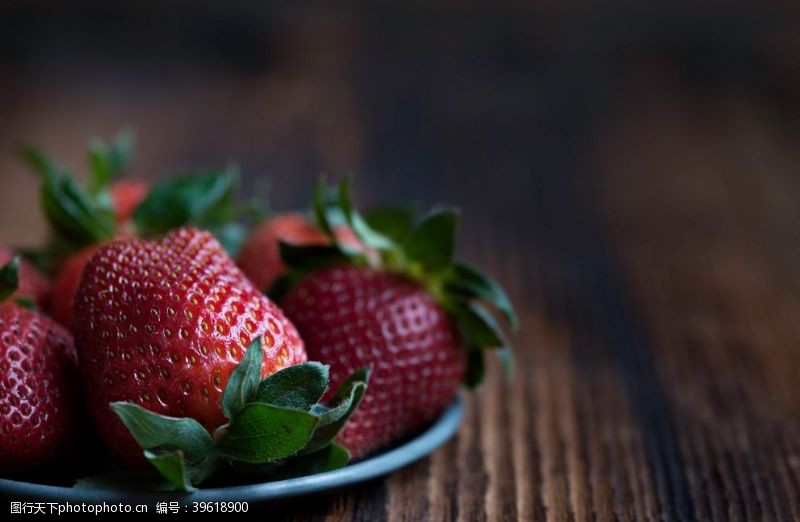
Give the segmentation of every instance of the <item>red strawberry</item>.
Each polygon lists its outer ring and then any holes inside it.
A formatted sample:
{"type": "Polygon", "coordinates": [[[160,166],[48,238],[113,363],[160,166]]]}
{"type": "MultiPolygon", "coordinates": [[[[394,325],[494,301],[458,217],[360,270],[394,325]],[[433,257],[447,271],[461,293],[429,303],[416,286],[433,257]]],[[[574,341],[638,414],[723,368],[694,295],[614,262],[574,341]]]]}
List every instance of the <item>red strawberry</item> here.
{"type": "Polygon", "coordinates": [[[116,221],[118,225],[123,225],[131,219],[136,209],[144,200],[148,193],[150,187],[146,181],[135,179],[123,179],[112,184],[110,188],[110,195],[114,205],[116,221]]]}
{"type": "MultiPolygon", "coordinates": [[[[25,261],[21,261],[19,267],[19,283],[16,295],[22,297],[34,300],[37,304],[43,304],[47,299],[49,284],[47,278],[34,267],[25,261]]],[[[5,265],[15,257],[15,253],[10,249],[0,246],[0,266],[5,265]]]]}
{"type": "Polygon", "coordinates": [[[249,234],[238,255],[237,263],[258,289],[266,290],[285,270],[285,266],[280,258],[278,241],[283,241],[289,243],[309,245],[323,245],[328,243],[327,236],[317,229],[302,213],[285,213],[274,216],[257,227],[249,234]]]}
{"type": "MultiPolygon", "coordinates": [[[[449,210],[434,211],[400,237],[401,227],[386,227],[386,234],[372,228],[350,206],[347,184],[339,187],[340,213],[366,246],[379,254],[378,261],[336,243],[327,250],[282,245],[282,253],[294,268],[287,280],[299,280],[281,302],[287,315],[294,322],[304,339],[309,357],[331,365],[331,382],[338,383],[356,368],[372,364],[373,370],[369,389],[361,405],[338,438],[358,458],[411,434],[433,421],[454,398],[462,381],[474,386],[482,377],[482,348],[504,346],[503,335],[493,317],[477,300],[493,303],[513,325],[516,318],[505,294],[493,280],[465,264],[452,260],[457,214],[449,210]],[[333,265],[319,269],[321,264],[333,265]]],[[[325,200],[318,193],[315,202],[320,230],[332,230],[326,210],[318,203],[325,200]]]]}
{"type": "Polygon", "coordinates": [[[356,457],[360,457],[429,423],[452,401],[463,380],[466,363],[465,347],[454,322],[423,286],[401,275],[366,267],[340,266],[317,271],[304,278],[281,304],[302,334],[311,358],[331,364],[331,382],[335,387],[355,368],[373,364],[370,390],[338,439],[356,457]]]}
{"type": "Polygon", "coordinates": [[[306,360],[303,344],[295,328],[278,308],[246,279],[211,234],[194,229],[180,229],[155,242],[133,239],[117,241],[101,247],[86,266],[75,302],[75,332],[88,403],[99,433],[111,451],[124,463],[138,464],[143,461],[141,452],[121,422],[109,409],[109,402],[129,401],[161,414],[194,418],[211,432],[226,421],[219,402],[229,376],[254,338],[261,337],[264,356],[261,372],[263,376],[306,360]]]}
{"type": "MultiPolygon", "coordinates": [[[[45,316],[22,307],[11,301],[0,303],[0,474],[31,470],[60,455],[69,443],[73,442],[79,409],[78,405],[77,360],[72,337],[69,332],[45,316]]],[[[7,264],[2,275],[17,268],[7,264]]]]}
{"type": "Polygon", "coordinates": [[[70,256],[63,265],[53,282],[49,300],[50,315],[62,325],[71,330],[73,326],[73,304],[81,279],[82,274],[85,266],[97,250],[100,245],[91,245],[70,256]]]}
{"type": "MultiPolygon", "coordinates": [[[[254,229],[247,238],[238,255],[237,264],[258,288],[266,291],[287,269],[280,257],[279,242],[309,246],[330,244],[328,237],[313,224],[305,215],[295,212],[288,212],[274,216],[254,229]]],[[[338,226],[333,229],[338,241],[357,250],[364,247],[351,229],[345,226],[338,226]]]]}

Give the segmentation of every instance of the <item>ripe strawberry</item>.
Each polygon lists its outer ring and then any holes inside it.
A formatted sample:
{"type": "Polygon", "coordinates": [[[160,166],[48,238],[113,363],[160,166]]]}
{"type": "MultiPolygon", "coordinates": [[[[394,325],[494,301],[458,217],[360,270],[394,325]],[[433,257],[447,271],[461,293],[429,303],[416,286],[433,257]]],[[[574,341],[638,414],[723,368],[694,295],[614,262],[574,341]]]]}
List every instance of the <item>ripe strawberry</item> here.
{"type": "Polygon", "coordinates": [[[278,241],[284,241],[289,243],[311,245],[323,245],[328,243],[327,236],[317,229],[303,214],[293,212],[276,215],[265,221],[251,232],[245,241],[238,255],[237,263],[242,270],[259,289],[266,290],[278,277],[284,273],[286,266],[281,262],[278,241]]]}
{"type": "MultiPolygon", "coordinates": [[[[247,238],[239,252],[237,263],[243,271],[257,287],[265,291],[287,270],[280,257],[279,242],[310,246],[331,244],[328,237],[321,231],[303,214],[295,212],[288,212],[273,216],[254,229],[247,238]]],[[[364,247],[351,229],[345,226],[333,227],[338,241],[356,249],[364,247]]]]}
{"type": "Polygon", "coordinates": [[[354,369],[372,364],[371,389],[338,440],[356,457],[360,457],[429,423],[452,401],[463,380],[466,364],[466,352],[455,323],[422,285],[402,275],[366,267],[344,265],[318,270],[304,278],[281,303],[300,331],[313,358],[331,364],[331,381],[335,387],[354,369]]]}
{"type": "Polygon", "coordinates": [[[254,339],[262,339],[264,359],[260,372],[263,376],[306,360],[303,344],[296,330],[279,308],[256,289],[234,264],[210,233],[193,229],[180,229],[155,242],[133,239],[116,241],[101,247],[86,266],[75,302],[75,333],[88,404],[99,433],[113,454],[127,464],[142,463],[142,454],[118,418],[110,414],[109,402],[129,401],[160,414],[191,417],[211,431],[225,423],[220,401],[229,376],[254,339]]]}
{"type": "Polygon", "coordinates": [[[90,245],[67,258],[53,282],[49,300],[49,309],[52,317],[62,325],[71,330],[73,326],[73,304],[81,279],[84,268],[99,247],[99,245],[90,245]]]}
{"type": "Polygon", "coordinates": [[[112,184],[110,188],[110,194],[115,210],[115,218],[118,225],[123,225],[131,219],[138,206],[143,202],[147,195],[150,187],[146,181],[135,179],[123,179],[112,184]]]}
{"type": "MultiPolygon", "coordinates": [[[[336,384],[355,368],[370,364],[374,367],[370,387],[361,406],[337,439],[358,458],[411,434],[435,419],[454,398],[462,381],[474,386],[481,381],[483,360],[480,348],[505,346],[502,332],[491,314],[477,300],[493,303],[513,325],[516,319],[508,299],[497,283],[466,264],[452,260],[457,217],[454,211],[442,210],[431,213],[401,237],[374,229],[351,207],[346,183],[339,187],[340,212],[362,242],[381,254],[378,262],[337,243],[327,249],[304,249],[295,245],[281,244],[281,253],[293,270],[284,279],[298,281],[280,303],[303,337],[309,357],[331,365],[331,381],[336,384]]],[[[315,199],[316,215],[320,220],[319,229],[330,231],[329,211],[320,207],[322,188],[315,199]]]]}
{"type": "MultiPolygon", "coordinates": [[[[31,470],[59,456],[74,439],[79,409],[78,402],[77,360],[72,337],[69,332],[45,316],[25,308],[12,301],[0,302],[0,473],[10,473],[31,470]]],[[[18,265],[12,262],[0,270],[1,292],[6,297],[14,291],[6,283],[10,275],[13,288],[18,265]]]]}
{"type": "MultiPolygon", "coordinates": [[[[30,299],[41,305],[46,301],[48,293],[49,285],[47,278],[34,267],[25,261],[20,261],[19,268],[19,283],[16,296],[30,299]]],[[[0,266],[5,265],[15,257],[15,253],[10,249],[0,246],[0,266]]]]}

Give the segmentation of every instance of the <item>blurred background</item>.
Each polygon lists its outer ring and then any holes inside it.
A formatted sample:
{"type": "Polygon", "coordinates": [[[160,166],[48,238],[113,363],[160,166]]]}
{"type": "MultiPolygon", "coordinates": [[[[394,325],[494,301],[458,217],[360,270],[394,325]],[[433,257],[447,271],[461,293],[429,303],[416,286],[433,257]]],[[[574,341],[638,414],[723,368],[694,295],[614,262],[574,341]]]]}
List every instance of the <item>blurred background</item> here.
{"type": "MultiPolygon", "coordinates": [[[[80,172],[85,161],[83,146],[90,135],[111,138],[121,127],[134,127],[140,139],[131,174],[149,179],[199,167],[212,168],[236,160],[244,174],[246,189],[252,190],[258,177],[268,178],[271,203],[278,209],[305,205],[307,182],[324,172],[334,177],[353,172],[365,202],[448,201],[468,208],[466,220],[481,221],[487,208],[498,205],[501,223],[519,222],[530,217],[527,201],[568,197],[557,187],[570,185],[570,197],[592,195],[610,172],[614,203],[647,177],[654,191],[661,184],[701,184],[692,173],[702,167],[717,191],[747,163],[748,176],[797,164],[800,36],[796,11],[747,2],[723,8],[712,2],[662,2],[649,6],[579,2],[569,7],[487,2],[382,2],[366,7],[335,7],[327,3],[235,2],[114,2],[1,2],[0,13],[0,168],[6,189],[0,195],[0,241],[26,245],[43,238],[44,226],[32,203],[36,184],[12,154],[19,142],[40,145],[80,172]]],[[[568,220],[572,205],[560,201],[547,219],[568,220]]]]}
{"type": "Polygon", "coordinates": [[[273,209],[303,208],[316,176],[354,174],[357,201],[364,204],[446,201],[463,209],[462,254],[493,273],[509,289],[521,315],[522,331],[513,338],[519,378],[505,382],[494,365],[483,392],[468,401],[466,422],[456,439],[428,459],[387,479],[303,508],[377,520],[394,513],[397,520],[442,519],[533,519],[549,514],[556,519],[725,519],[725,515],[783,521],[800,514],[800,330],[800,10],[768,2],[531,3],[501,2],[359,2],[335,6],[328,2],[5,2],[0,6],[0,243],[29,246],[45,239],[45,226],[36,206],[36,181],[13,156],[18,143],[39,144],[75,170],[83,171],[87,137],[111,138],[122,127],[136,128],[139,141],[130,174],[150,180],[193,169],[239,163],[246,195],[267,186],[273,209]]]}

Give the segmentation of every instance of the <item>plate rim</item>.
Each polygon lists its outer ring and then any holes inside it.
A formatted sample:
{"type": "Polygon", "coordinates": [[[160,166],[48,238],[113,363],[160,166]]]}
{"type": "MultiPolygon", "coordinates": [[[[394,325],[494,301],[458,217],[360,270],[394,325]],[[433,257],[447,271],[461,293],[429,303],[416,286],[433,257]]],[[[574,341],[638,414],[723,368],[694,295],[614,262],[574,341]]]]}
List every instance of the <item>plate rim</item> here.
{"type": "Polygon", "coordinates": [[[232,501],[233,496],[237,502],[259,502],[307,495],[363,482],[385,475],[404,467],[428,455],[446,442],[457,432],[464,415],[464,398],[460,393],[454,401],[429,428],[417,436],[401,445],[367,459],[336,470],[284,480],[227,487],[201,489],[194,493],[105,490],[80,489],[0,478],[0,495],[11,498],[16,495],[20,500],[33,498],[64,502],[148,502],[184,500],[190,502],[232,501]]]}

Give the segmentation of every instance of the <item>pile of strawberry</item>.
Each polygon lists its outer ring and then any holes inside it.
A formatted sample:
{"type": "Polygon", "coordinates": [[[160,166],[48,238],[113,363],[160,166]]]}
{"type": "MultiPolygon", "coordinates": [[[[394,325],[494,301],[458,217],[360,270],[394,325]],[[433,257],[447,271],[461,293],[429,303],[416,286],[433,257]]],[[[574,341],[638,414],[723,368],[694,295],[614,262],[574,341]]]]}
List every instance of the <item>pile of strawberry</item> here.
{"type": "Polygon", "coordinates": [[[89,451],[79,443],[94,432],[121,467],[154,471],[153,487],[190,491],[213,475],[255,475],[261,480],[308,474],[340,467],[408,437],[432,422],[452,401],[463,383],[475,387],[483,378],[483,349],[507,350],[503,333],[487,303],[515,328],[517,318],[505,293],[494,280],[454,257],[458,213],[440,208],[420,218],[404,211],[384,209],[363,216],[352,207],[347,183],[315,189],[310,219],[296,212],[260,218],[252,205],[237,204],[238,175],[231,169],[178,176],[158,185],[118,177],[128,168],[132,137],[124,133],[113,142],[90,141],[87,183],[81,186],[69,172],[32,148],[21,151],[41,179],[41,207],[51,229],[49,243],[37,251],[0,251],[0,476],[31,475],[67,456],[89,451]]]}

